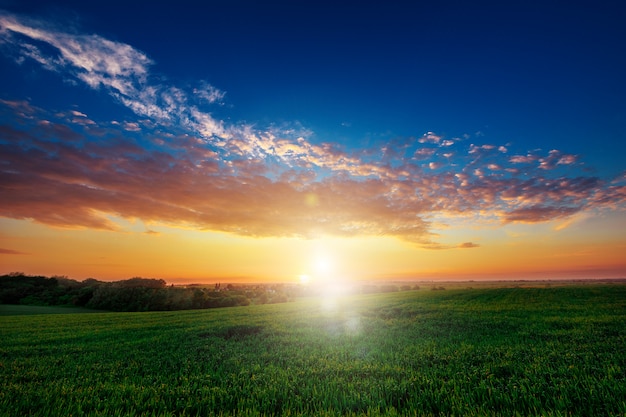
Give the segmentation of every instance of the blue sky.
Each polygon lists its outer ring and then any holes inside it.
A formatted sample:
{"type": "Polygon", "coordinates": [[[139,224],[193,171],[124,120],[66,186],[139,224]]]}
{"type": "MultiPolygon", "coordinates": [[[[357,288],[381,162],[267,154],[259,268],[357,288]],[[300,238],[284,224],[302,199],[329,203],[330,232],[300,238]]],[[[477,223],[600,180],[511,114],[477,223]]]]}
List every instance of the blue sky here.
{"type": "Polygon", "coordinates": [[[93,1],[4,1],[0,1],[0,87],[4,188],[0,189],[9,204],[0,213],[2,217],[52,226],[117,230],[119,219],[140,219],[147,224],[165,223],[244,236],[270,237],[355,236],[392,236],[425,249],[479,248],[481,234],[444,232],[469,219],[501,225],[562,223],[553,227],[560,231],[574,221],[608,213],[622,225],[626,177],[626,6],[614,1],[578,2],[552,1],[496,2],[324,2],[180,1],[163,7],[149,2],[93,1]]]}
{"type": "MultiPolygon", "coordinates": [[[[200,6],[193,2],[177,2],[176,7],[154,7],[144,2],[24,2],[8,2],[4,8],[48,20],[79,32],[94,33],[135,47],[153,60],[152,74],[180,87],[203,80],[226,93],[223,106],[210,111],[230,120],[264,124],[298,122],[315,131],[320,140],[335,140],[335,136],[350,144],[370,138],[420,135],[428,130],[451,136],[481,132],[493,141],[510,142],[521,148],[565,147],[570,152],[586,154],[591,161],[613,165],[611,172],[617,174],[616,162],[604,158],[604,152],[588,145],[591,136],[617,147],[616,153],[625,151],[624,140],[620,140],[626,125],[625,85],[622,74],[626,68],[624,7],[617,2],[470,2],[340,2],[290,2],[212,1],[200,6]]],[[[26,83],[37,89],[35,80],[22,78],[21,83],[9,82],[4,91],[18,95],[26,83]]]]}

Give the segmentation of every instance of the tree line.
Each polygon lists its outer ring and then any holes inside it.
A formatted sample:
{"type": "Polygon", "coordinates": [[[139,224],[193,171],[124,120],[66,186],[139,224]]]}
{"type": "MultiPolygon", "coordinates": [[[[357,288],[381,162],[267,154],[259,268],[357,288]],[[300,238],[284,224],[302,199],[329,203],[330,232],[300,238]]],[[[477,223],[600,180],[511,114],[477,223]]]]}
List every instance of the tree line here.
{"type": "Polygon", "coordinates": [[[196,285],[180,287],[167,284],[164,280],[137,277],[115,282],[105,282],[90,278],[83,281],[78,281],[62,276],[47,277],[43,276],[31,276],[21,273],[11,273],[0,277],[0,304],[17,304],[47,306],[73,306],[112,311],[158,311],[214,308],[285,302],[289,301],[297,295],[295,289],[280,285],[271,286],[265,285],[226,285],[204,286],[196,285]]]}

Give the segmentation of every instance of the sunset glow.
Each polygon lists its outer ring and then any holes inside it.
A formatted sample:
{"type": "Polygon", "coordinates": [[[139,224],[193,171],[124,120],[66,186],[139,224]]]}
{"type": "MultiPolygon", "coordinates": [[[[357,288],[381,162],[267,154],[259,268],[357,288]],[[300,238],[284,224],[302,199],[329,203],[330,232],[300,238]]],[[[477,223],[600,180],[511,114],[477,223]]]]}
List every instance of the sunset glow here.
{"type": "Polygon", "coordinates": [[[400,11],[389,5],[346,10],[316,3],[265,11],[249,1],[237,6],[208,2],[206,14],[188,8],[115,11],[117,7],[69,2],[47,7],[35,1],[0,11],[0,271],[113,280],[138,276],[160,278],[172,283],[211,282],[282,282],[337,285],[360,281],[606,278],[626,277],[626,103],[623,11],[599,13],[569,5],[564,9],[538,5],[519,11],[515,5],[493,5],[485,10],[453,10],[425,4],[400,11]],[[210,25],[198,19],[209,14],[216,17],[210,25]],[[140,24],[132,19],[145,12],[140,24]]]}

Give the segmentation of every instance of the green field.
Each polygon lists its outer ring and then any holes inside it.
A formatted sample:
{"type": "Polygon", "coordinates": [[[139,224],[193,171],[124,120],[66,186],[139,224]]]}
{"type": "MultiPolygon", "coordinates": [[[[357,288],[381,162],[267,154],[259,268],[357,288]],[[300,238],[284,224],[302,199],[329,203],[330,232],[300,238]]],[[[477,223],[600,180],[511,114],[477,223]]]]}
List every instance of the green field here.
{"type": "Polygon", "coordinates": [[[500,288],[435,291],[425,290],[355,296],[332,299],[314,298],[283,304],[172,312],[0,316],[0,416],[195,416],[302,415],[519,416],[626,416],[626,285],[604,285],[543,288],[500,288]]]}
{"type": "Polygon", "coordinates": [[[102,311],[84,308],[76,307],[39,306],[5,304],[0,304],[0,316],[15,315],[29,315],[52,314],[65,314],[88,313],[97,313],[102,311]]]}

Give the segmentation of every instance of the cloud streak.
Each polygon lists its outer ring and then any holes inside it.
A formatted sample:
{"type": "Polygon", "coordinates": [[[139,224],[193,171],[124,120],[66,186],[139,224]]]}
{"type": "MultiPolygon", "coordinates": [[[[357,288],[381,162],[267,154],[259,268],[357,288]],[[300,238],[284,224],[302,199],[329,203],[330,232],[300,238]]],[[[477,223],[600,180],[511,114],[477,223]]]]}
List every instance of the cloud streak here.
{"type": "Polygon", "coordinates": [[[95,89],[104,86],[124,96],[136,95],[140,85],[145,84],[149,66],[153,63],[146,55],[128,45],[108,40],[97,35],[72,34],[47,28],[39,22],[21,19],[15,16],[5,14],[0,17],[0,31],[3,43],[16,47],[17,56],[33,59],[49,70],[66,73],[69,69],[71,75],[95,89]],[[50,53],[43,48],[52,47],[54,51],[50,53]]]}
{"type": "Polygon", "coordinates": [[[212,118],[210,114],[199,111],[197,106],[189,105],[194,102],[220,103],[223,99],[226,93],[203,81],[189,93],[177,87],[154,82],[150,69],[154,62],[146,54],[127,44],[110,40],[94,34],[90,35],[66,32],[39,21],[4,13],[0,17],[0,43],[14,54],[18,63],[26,59],[32,59],[51,71],[57,72],[71,82],[81,82],[93,89],[103,89],[138,115],[152,118],[158,121],[180,124],[202,133],[208,137],[215,135],[224,136],[228,135],[222,123],[212,118]]]}
{"type": "Polygon", "coordinates": [[[0,248],[0,255],[27,255],[27,253],[22,252],[15,250],[3,248],[0,248]]]}

